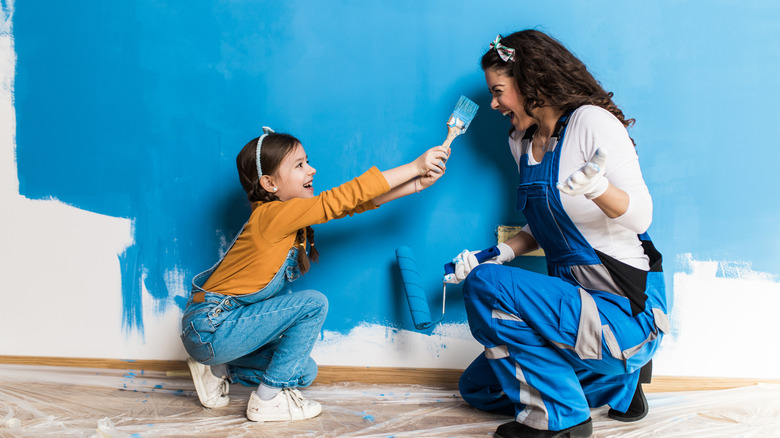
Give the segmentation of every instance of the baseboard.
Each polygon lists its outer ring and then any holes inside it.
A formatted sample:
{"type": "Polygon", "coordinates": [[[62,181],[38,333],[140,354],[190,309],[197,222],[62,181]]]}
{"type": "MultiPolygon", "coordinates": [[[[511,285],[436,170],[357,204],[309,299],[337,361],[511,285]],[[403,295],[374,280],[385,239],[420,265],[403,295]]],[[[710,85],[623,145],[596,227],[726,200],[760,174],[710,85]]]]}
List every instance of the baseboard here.
{"type": "MultiPolygon", "coordinates": [[[[369,384],[408,384],[433,386],[457,389],[457,383],[462,370],[457,369],[381,367],[340,366],[323,365],[314,384],[329,384],[343,382],[353,382],[369,384]]],[[[173,376],[187,375],[189,372],[185,361],[100,359],[85,358],[43,357],[23,356],[0,356],[0,364],[115,369],[129,369],[165,372],[173,376]]],[[[729,389],[755,385],[761,383],[780,384],[779,379],[761,379],[713,377],[665,376],[654,376],[652,382],[643,386],[646,393],[729,389]]]]}

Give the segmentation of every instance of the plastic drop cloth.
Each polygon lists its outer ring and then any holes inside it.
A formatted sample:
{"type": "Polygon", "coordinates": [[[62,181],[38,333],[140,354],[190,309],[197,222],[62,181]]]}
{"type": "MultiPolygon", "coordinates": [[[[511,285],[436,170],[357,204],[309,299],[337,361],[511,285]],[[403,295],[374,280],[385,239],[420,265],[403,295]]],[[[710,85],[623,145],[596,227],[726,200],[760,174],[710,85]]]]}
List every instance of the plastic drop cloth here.
{"type": "MultiPolygon", "coordinates": [[[[230,388],[231,402],[226,408],[206,409],[200,406],[192,382],[186,372],[173,374],[136,370],[120,370],[0,365],[0,437],[88,437],[109,438],[172,437],[389,437],[489,437],[498,426],[511,418],[476,411],[464,403],[454,388],[440,388],[405,385],[371,385],[351,383],[312,386],[303,390],[304,395],[323,403],[323,413],[314,419],[289,423],[252,423],[245,419],[246,402],[252,389],[234,385],[230,388]]],[[[593,409],[594,437],[780,437],[780,385],[758,385],[730,390],[647,394],[651,412],[644,420],[634,423],[620,423],[606,417],[607,408],[593,409]]]]}

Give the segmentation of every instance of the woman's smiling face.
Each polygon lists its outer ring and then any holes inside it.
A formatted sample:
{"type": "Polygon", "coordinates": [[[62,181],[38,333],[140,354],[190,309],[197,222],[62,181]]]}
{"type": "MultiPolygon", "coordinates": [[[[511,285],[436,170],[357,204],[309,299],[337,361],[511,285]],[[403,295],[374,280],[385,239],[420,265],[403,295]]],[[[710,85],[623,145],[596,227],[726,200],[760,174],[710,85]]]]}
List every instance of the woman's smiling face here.
{"type": "Polygon", "coordinates": [[[513,78],[495,69],[489,69],[484,72],[487,85],[492,95],[491,108],[500,112],[505,116],[510,117],[511,124],[519,131],[523,131],[536,123],[535,119],[527,114],[524,109],[525,99],[518,91],[515,82],[513,78]]]}

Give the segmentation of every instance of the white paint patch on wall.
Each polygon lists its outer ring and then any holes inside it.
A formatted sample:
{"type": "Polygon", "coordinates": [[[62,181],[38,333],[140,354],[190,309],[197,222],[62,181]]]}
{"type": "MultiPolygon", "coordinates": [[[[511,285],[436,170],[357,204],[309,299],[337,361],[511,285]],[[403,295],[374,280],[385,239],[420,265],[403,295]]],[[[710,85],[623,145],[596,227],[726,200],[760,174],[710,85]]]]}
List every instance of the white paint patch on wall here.
{"type": "Polygon", "coordinates": [[[467,323],[455,324],[443,324],[436,326],[430,335],[422,333],[397,329],[381,325],[364,323],[354,328],[346,335],[335,332],[325,331],[321,340],[315,345],[312,356],[319,365],[439,368],[464,369],[483,351],[482,346],[472,337],[467,323]]]}
{"type": "Polygon", "coordinates": [[[141,281],[142,291],[142,304],[144,336],[135,331],[131,334],[131,338],[123,350],[124,357],[142,360],[182,360],[188,356],[179,337],[181,314],[174,302],[174,296],[186,294],[182,289],[181,283],[176,284],[184,275],[183,271],[175,269],[164,274],[169,294],[165,300],[154,298],[145,287],[145,281],[141,281]]]}
{"type": "Polygon", "coordinates": [[[30,200],[22,197],[3,194],[0,199],[5,211],[0,217],[1,259],[0,276],[3,280],[1,295],[6,311],[0,321],[0,354],[17,355],[104,357],[106,348],[120,358],[125,340],[118,323],[122,314],[121,271],[118,255],[132,242],[131,220],[107,217],[72,207],[55,200],[30,200]]]}
{"type": "Polygon", "coordinates": [[[674,274],[674,300],[671,317],[674,335],[665,338],[662,348],[654,362],[654,374],[661,375],[764,378],[780,379],[780,345],[777,340],[779,330],[780,284],[774,280],[772,275],[753,271],[745,263],[694,260],[689,253],[681,257],[690,272],[674,274]]]}

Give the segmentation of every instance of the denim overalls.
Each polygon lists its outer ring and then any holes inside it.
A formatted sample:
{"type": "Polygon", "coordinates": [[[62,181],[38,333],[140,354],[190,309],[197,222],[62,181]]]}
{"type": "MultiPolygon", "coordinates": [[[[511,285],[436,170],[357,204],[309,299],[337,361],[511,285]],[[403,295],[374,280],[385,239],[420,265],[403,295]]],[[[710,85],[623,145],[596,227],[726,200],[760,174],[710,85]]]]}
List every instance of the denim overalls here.
{"type": "MultiPolygon", "coordinates": [[[[197,361],[209,365],[228,364],[228,378],[231,383],[238,382],[248,386],[262,384],[275,387],[309,386],[317,376],[317,366],[310,356],[314,344],[319,335],[327,313],[327,298],[316,290],[291,291],[291,283],[300,276],[297,260],[298,249],[294,247],[289,252],[284,262],[271,281],[263,288],[250,294],[229,296],[204,290],[202,286],[219,265],[222,259],[209,270],[197,275],[193,280],[193,287],[182,321],[181,337],[188,354],[197,361]]],[[[237,240],[237,235],[226,254],[237,240]]]]}
{"type": "MultiPolygon", "coordinates": [[[[545,153],[541,163],[529,166],[527,154],[520,157],[520,179],[517,208],[522,210],[540,246],[545,251],[549,276],[517,268],[492,264],[478,265],[464,282],[464,299],[472,334],[485,348],[485,352],[474,361],[461,377],[460,390],[465,400],[480,409],[506,412],[513,408],[516,421],[540,430],[561,430],[578,424],[590,418],[590,407],[608,405],[621,412],[627,411],[639,379],[640,370],[652,357],[669,326],[660,254],[653,247],[646,234],[639,236],[650,262],[650,272],[631,267],[593,249],[565,213],[556,187],[561,149],[568,119],[568,115],[562,117],[553,136],[559,138],[554,149],[545,153]]],[[[524,146],[532,139],[533,126],[523,139],[524,146]]]]}

